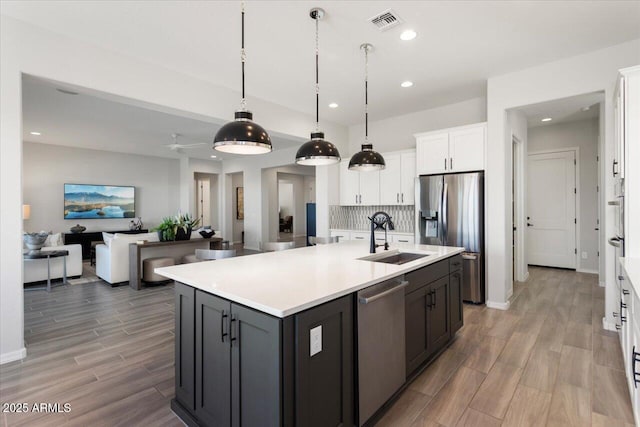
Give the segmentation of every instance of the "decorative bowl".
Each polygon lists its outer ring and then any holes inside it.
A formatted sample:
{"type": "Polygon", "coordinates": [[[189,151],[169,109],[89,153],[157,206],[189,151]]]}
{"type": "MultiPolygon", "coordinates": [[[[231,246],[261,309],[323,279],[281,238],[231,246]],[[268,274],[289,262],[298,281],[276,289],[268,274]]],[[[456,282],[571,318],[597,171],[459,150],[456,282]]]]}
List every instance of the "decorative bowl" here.
{"type": "Polygon", "coordinates": [[[41,232],[37,233],[24,233],[23,240],[28,249],[33,250],[39,250],[43,247],[46,240],[49,234],[45,232],[41,232]]]}
{"type": "Polygon", "coordinates": [[[215,231],[213,230],[202,230],[198,233],[204,238],[211,238],[214,234],[215,236],[215,231]]]}
{"type": "Polygon", "coordinates": [[[82,226],[78,224],[70,228],[70,231],[73,233],[81,233],[86,230],[86,227],[82,226]]]}

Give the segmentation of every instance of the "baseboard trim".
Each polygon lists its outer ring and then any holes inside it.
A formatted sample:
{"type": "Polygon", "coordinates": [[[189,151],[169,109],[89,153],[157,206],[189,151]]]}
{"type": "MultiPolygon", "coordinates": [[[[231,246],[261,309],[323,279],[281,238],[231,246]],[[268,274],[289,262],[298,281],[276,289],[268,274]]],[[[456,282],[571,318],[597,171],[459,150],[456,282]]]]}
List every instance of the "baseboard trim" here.
{"type": "Polygon", "coordinates": [[[528,269],[525,273],[523,282],[527,282],[530,276],[529,273],[528,269]]]}
{"type": "Polygon", "coordinates": [[[596,270],[588,269],[577,269],[576,271],[581,273],[594,274],[598,274],[600,273],[596,270]]]}
{"type": "Polygon", "coordinates": [[[497,309],[502,310],[508,310],[510,306],[510,301],[509,301],[502,303],[503,302],[486,301],[486,306],[489,308],[497,309]]]}
{"type": "Polygon", "coordinates": [[[15,361],[20,360],[26,357],[27,353],[26,348],[24,347],[20,349],[12,352],[4,353],[0,355],[0,364],[10,363],[11,362],[15,361]]]}
{"type": "Polygon", "coordinates": [[[611,322],[609,322],[605,317],[602,318],[602,323],[603,329],[610,331],[617,331],[615,323],[611,322]]]}

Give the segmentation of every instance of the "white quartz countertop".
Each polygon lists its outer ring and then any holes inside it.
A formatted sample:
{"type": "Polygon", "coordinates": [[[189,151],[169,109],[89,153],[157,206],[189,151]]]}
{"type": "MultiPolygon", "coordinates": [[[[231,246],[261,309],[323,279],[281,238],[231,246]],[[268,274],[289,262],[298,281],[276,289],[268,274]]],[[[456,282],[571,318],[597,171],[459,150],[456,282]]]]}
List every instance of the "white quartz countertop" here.
{"type": "Polygon", "coordinates": [[[620,258],[620,263],[628,279],[636,294],[636,295],[640,296],[640,258],[634,258],[626,257],[624,258],[620,258]]]}
{"type": "MultiPolygon", "coordinates": [[[[358,259],[370,255],[368,242],[347,241],[335,244],[320,245],[276,252],[263,253],[211,261],[156,268],[156,273],[201,290],[280,318],[288,316],[378,283],[463,252],[465,248],[410,244],[394,244],[388,252],[399,250],[403,252],[424,253],[428,256],[400,265],[389,264],[358,259]]],[[[386,251],[379,247],[377,256],[386,251]]]]}

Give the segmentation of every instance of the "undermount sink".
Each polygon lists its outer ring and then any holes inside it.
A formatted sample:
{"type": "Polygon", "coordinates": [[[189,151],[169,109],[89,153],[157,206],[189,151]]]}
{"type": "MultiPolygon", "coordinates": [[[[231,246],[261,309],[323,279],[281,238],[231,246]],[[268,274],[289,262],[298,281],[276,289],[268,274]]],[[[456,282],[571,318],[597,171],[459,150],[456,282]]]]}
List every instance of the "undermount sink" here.
{"type": "Polygon", "coordinates": [[[399,265],[419,259],[425,257],[429,256],[429,254],[420,253],[404,252],[395,251],[391,253],[386,253],[376,254],[365,257],[358,259],[368,261],[399,265]]]}

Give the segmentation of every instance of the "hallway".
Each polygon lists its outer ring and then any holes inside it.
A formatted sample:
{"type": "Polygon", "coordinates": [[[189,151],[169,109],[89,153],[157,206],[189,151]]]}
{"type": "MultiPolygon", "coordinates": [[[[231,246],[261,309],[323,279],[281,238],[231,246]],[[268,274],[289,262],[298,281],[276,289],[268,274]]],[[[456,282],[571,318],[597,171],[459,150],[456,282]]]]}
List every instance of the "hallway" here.
{"type": "Polygon", "coordinates": [[[604,310],[604,289],[598,286],[596,275],[549,268],[529,267],[529,282],[516,284],[510,310],[502,311],[465,304],[465,325],[452,345],[412,383],[378,425],[399,427],[470,426],[527,426],[536,425],[559,426],[617,426],[634,425],[623,367],[619,341],[616,333],[603,330],[601,321],[604,310]]]}

